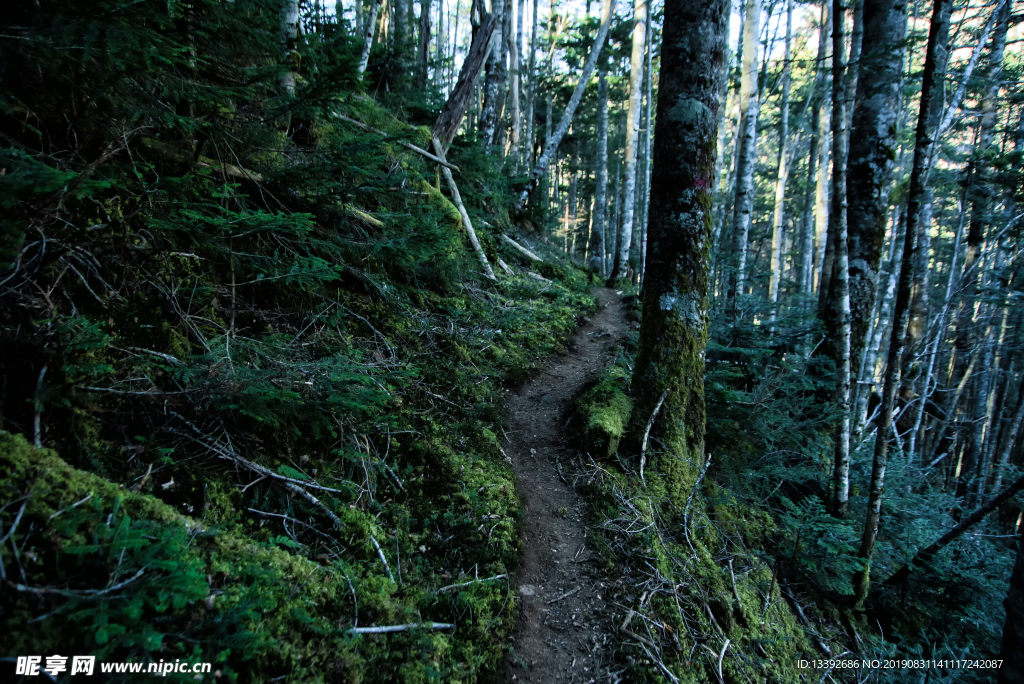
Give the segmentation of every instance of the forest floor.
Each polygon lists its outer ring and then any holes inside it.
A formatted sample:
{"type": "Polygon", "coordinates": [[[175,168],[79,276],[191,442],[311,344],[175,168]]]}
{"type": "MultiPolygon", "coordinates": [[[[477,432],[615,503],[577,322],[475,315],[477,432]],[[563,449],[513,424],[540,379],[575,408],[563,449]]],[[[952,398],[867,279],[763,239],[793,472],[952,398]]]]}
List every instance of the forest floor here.
{"type": "Polygon", "coordinates": [[[583,476],[581,455],[564,430],[571,402],[583,385],[614,360],[614,351],[625,331],[626,319],[624,306],[615,291],[598,287],[599,309],[578,331],[566,355],[553,358],[533,379],[510,391],[507,402],[508,430],[507,452],[514,466],[525,508],[523,561],[516,579],[522,610],[508,660],[507,681],[547,683],[616,681],[609,668],[615,606],[609,601],[616,578],[609,578],[594,562],[598,556],[589,542],[586,503],[573,486],[583,476]]]}

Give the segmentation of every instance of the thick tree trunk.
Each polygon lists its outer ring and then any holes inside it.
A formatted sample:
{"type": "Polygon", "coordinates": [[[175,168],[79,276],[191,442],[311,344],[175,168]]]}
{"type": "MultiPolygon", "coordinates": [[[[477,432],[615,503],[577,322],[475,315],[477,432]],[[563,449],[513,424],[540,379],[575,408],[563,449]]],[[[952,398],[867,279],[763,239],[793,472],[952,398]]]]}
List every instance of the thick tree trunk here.
{"type": "Polygon", "coordinates": [[[617,254],[609,278],[609,284],[627,274],[634,222],[638,136],[640,109],[643,86],[644,54],[646,31],[647,0],[635,0],[634,11],[634,24],[632,36],[630,81],[626,119],[626,134],[624,146],[625,163],[625,187],[621,229],[617,254]]]}
{"type": "Polygon", "coordinates": [[[859,555],[865,562],[865,567],[855,580],[855,594],[858,605],[863,602],[870,590],[870,566],[879,527],[882,496],[884,491],[888,451],[896,396],[902,364],[901,359],[906,344],[914,270],[917,263],[916,253],[920,229],[921,207],[935,132],[929,127],[932,98],[941,97],[942,74],[936,67],[944,48],[944,36],[948,33],[949,9],[943,5],[951,4],[951,0],[935,0],[923,77],[921,97],[915,139],[914,161],[911,175],[904,245],[894,312],[892,331],[886,366],[880,416],[878,420],[867,514],[859,555]]]}
{"type": "Polygon", "coordinates": [[[729,265],[723,274],[727,281],[726,295],[730,309],[735,316],[738,298],[743,295],[749,236],[755,191],[754,180],[754,167],[756,158],[757,122],[760,108],[758,94],[758,55],[761,0],[747,0],[743,29],[743,61],[740,96],[740,119],[736,140],[736,166],[735,197],[733,206],[732,243],[729,256],[729,265]]]}
{"type": "Polygon", "coordinates": [[[779,146],[779,163],[775,191],[772,233],[771,268],[769,287],[769,299],[771,306],[770,319],[774,322],[776,316],[782,272],[783,234],[785,223],[785,193],[789,172],[789,116],[791,73],[793,0],[788,0],[784,54],[784,64],[782,77],[782,99],[780,107],[779,146]]]}
{"type": "Polygon", "coordinates": [[[496,25],[493,15],[486,15],[480,27],[476,32],[469,50],[463,62],[456,85],[444,106],[433,129],[436,136],[447,146],[454,137],[470,104],[475,89],[488,54],[488,50],[496,25]]]}
{"type": "Polygon", "coordinates": [[[546,141],[540,158],[530,174],[527,186],[520,193],[518,205],[523,206],[534,188],[547,169],[553,159],[559,143],[568,130],[586,87],[594,71],[610,27],[614,4],[614,0],[602,0],[602,21],[593,46],[576,87],[569,101],[558,125],[546,141]]]}
{"type": "Polygon", "coordinates": [[[872,37],[861,51],[856,100],[852,116],[848,168],[848,208],[851,318],[851,357],[861,359],[875,303],[882,249],[888,215],[888,200],[893,164],[898,152],[896,132],[899,112],[903,37],[906,18],[906,0],[863,0],[863,33],[872,37]]]}
{"type": "Polygon", "coordinates": [[[651,435],[657,436],[666,448],[657,466],[665,475],[669,494],[680,504],[692,487],[704,460],[705,405],[704,400],[704,355],[708,326],[708,285],[716,130],[725,66],[729,4],[726,0],[666,0],[660,85],[654,142],[649,235],[648,269],[643,294],[643,316],[632,386],[636,395],[630,434],[639,448],[640,435],[656,403],[664,396],[664,403],[651,435]]]}
{"type": "Polygon", "coordinates": [[[595,167],[596,178],[593,217],[594,218],[591,247],[591,266],[603,276],[607,274],[604,256],[605,252],[607,207],[608,165],[608,86],[605,74],[602,70],[599,76],[597,126],[597,145],[595,167]]]}
{"type": "Polygon", "coordinates": [[[830,215],[829,238],[833,253],[832,269],[833,275],[828,290],[828,300],[834,328],[835,343],[833,347],[836,368],[835,399],[839,415],[834,434],[834,454],[832,512],[839,517],[845,517],[849,511],[850,429],[850,314],[849,265],[847,246],[847,210],[846,183],[847,139],[845,128],[846,92],[844,86],[845,63],[844,12],[839,0],[833,0],[833,106],[832,119],[833,175],[832,209],[830,215]]]}

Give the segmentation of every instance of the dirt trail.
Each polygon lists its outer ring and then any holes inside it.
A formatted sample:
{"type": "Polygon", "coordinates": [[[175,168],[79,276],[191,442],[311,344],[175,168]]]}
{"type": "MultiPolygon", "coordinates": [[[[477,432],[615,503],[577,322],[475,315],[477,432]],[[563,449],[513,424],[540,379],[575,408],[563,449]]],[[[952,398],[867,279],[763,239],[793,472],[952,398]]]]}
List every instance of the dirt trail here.
{"type": "Polygon", "coordinates": [[[508,660],[507,681],[546,683],[615,681],[603,656],[612,639],[606,600],[612,581],[590,562],[595,554],[589,543],[585,502],[571,487],[576,470],[572,462],[580,454],[563,430],[570,401],[582,385],[613,361],[613,349],[626,328],[624,307],[614,290],[598,288],[600,310],[581,326],[566,356],[554,358],[530,381],[508,395],[507,407],[509,426],[507,452],[512,460],[525,506],[525,556],[517,580],[522,609],[520,624],[512,642],[513,650],[508,660]]]}

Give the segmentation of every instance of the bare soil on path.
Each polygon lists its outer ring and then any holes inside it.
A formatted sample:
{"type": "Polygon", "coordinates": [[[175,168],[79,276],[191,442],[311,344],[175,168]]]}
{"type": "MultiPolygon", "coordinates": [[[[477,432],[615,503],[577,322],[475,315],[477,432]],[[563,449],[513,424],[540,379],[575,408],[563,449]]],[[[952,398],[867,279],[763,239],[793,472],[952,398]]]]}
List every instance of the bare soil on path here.
{"type": "Polygon", "coordinates": [[[516,581],[521,605],[520,624],[513,638],[507,669],[507,681],[551,684],[557,682],[615,682],[620,678],[609,670],[614,631],[608,599],[615,579],[607,577],[592,561],[596,556],[588,537],[586,502],[573,488],[580,475],[581,454],[564,431],[570,403],[583,385],[610,364],[627,325],[624,307],[615,291],[598,287],[599,309],[578,331],[566,355],[553,358],[540,373],[520,387],[511,391],[506,402],[509,426],[507,451],[516,472],[525,507],[524,541],[525,553],[516,581]]]}

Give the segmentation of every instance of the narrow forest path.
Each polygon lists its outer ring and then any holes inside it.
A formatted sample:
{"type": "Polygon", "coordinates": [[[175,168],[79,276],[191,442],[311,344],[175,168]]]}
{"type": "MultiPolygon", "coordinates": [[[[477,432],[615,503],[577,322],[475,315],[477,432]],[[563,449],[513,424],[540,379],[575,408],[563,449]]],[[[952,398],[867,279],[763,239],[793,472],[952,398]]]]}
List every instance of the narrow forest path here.
{"type": "Polygon", "coordinates": [[[510,393],[506,404],[509,424],[507,450],[516,471],[525,507],[525,555],[516,581],[522,608],[520,623],[512,639],[512,651],[508,660],[507,681],[542,683],[616,681],[609,674],[606,644],[611,641],[610,611],[605,596],[615,578],[607,578],[591,561],[596,556],[589,542],[585,501],[572,487],[578,469],[573,464],[579,453],[564,431],[570,401],[584,383],[613,361],[614,349],[626,329],[625,309],[616,291],[598,287],[599,310],[578,330],[567,354],[553,359],[531,380],[510,393]]]}

